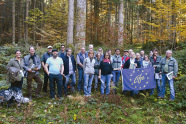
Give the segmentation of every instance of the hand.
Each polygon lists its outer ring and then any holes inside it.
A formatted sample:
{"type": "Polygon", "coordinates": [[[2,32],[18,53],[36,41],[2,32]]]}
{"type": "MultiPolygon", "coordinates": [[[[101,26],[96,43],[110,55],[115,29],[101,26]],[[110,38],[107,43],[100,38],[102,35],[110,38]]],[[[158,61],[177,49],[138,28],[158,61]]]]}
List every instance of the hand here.
{"type": "Polygon", "coordinates": [[[173,76],[172,76],[173,79],[177,77],[173,76]]]}
{"type": "Polygon", "coordinates": [[[30,69],[26,70],[29,72],[32,72],[32,70],[30,69]]]}
{"type": "Polygon", "coordinates": [[[98,76],[98,79],[101,79],[101,76],[98,76]]]}
{"type": "Polygon", "coordinates": [[[48,75],[49,77],[49,72],[48,75]]]}
{"type": "Polygon", "coordinates": [[[34,71],[38,71],[39,69],[38,68],[34,68],[34,71]]]}
{"type": "Polygon", "coordinates": [[[66,75],[62,74],[63,77],[66,77],[64,76],[66,75]]]}
{"type": "Polygon", "coordinates": [[[135,67],[137,67],[137,64],[135,62],[135,67]]]}
{"type": "Polygon", "coordinates": [[[158,66],[156,65],[152,66],[155,68],[158,66]]]}

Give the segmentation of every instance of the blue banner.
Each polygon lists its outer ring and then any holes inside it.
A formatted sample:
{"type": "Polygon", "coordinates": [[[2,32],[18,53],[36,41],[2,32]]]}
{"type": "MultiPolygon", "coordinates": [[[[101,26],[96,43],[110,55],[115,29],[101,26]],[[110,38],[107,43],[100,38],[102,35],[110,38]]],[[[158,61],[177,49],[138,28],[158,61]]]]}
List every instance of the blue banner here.
{"type": "Polygon", "coordinates": [[[127,90],[130,91],[135,90],[139,90],[152,89],[156,87],[156,83],[154,77],[154,67],[149,67],[151,68],[144,68],[128,69],[122,69],[122,77],[123,85],[122,83],[123,90],[127,90]]]}

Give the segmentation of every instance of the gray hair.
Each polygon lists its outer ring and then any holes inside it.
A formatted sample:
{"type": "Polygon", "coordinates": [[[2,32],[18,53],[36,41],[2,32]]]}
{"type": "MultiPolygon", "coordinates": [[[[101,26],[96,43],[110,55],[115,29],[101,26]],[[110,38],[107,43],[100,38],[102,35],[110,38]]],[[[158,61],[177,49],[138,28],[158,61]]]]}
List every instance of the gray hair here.
{"type": "Polygon", "coordinates": [[[89,44],[89,47],[93,47],[93,45],[91,44],[89,44]]]}
{"type": "Polygon", "coordinates": [[[172,50],[167,50],[166,53],[170,52],[172,55],[172,50]]]}

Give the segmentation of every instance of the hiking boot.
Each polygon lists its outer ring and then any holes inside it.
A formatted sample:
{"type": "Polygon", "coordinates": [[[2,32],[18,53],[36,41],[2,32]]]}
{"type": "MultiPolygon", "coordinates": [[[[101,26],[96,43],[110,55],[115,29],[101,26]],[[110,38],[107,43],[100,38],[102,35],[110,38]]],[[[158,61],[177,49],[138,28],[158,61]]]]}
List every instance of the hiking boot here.
{"type": "Polygon", "coordinates": [[[156,99],[163,99],[165,97],[160,97],[160,96],[156,99]]]}

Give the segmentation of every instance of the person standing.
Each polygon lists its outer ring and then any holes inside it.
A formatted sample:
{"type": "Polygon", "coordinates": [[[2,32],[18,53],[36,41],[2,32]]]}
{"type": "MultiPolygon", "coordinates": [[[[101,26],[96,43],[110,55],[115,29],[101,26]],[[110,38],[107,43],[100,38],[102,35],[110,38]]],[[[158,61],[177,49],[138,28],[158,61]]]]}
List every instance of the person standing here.
{"type": "Polygon", "coordinates": [[[94,53],[94,59],[96,56],[96,51],[94,51],[93,46],[92,44],[89,44],[89,51],[88,49],[87,54],[91,51],[95,52],[94,53]]]}
{"type": "Polygon", "coordinates": [[[159,97],[157,98],[164,98],[165,92],[166,83],[168,80],[170,91],[170,97],[169,101],[171,101],[175,100],[175,96],[174,83],[174,79],[177,75],[178,71],[178,64],[176,60],[176,58],[175,60],[172,56],[172,52],[171,50],[167,50],[166,52],[166,56],[163,58],[161,60],[159,64],[160,65],[154,65],[154,67],[160,67],[160,71],[162,74],[162,88],[159,95],[158,95],[159,97]],[[171,73],[173,74],[170,74],[171,73]]]}
{"type": "Polygon", "coordinates": [[[136,53],[135,63],[137,63],[137,67],[135,68],[141,68],[142,66],[143,59],[141,57],[139,53],[136,53]]]}
{"type": "Polygon", "coordinates": [[[128,50],[124,50],[124,54],[122,58],[122,69],[124,66],[125,62],[129,59],[131,58],[127,55],[129,55],[128,50]]]}
{"type": "Polygon", "coordinates": [[[39,76],[39,70],[41,69],[41,65],[40,58],[39,56],[35,54],[35,49],[32,45],[29,49],[29,52],[30,54],[24,57],[24,63],[23,67],[26,72],[27,82],[27,92],[30,99],[32,98],[32,80],[34,79],[37,84],[37,88],[35,90],[35,96],[37,97],[41,97],[40,92],[42,88],[42,81],[39,76]]]}
{"type": "MultiPolygon", "coordinates": [[[[103,55],[104,57],[103,53],[103,49],[100,47],[99,47],[96,53],[99,53],[101,54],[101,58],[99,59],[103,60],[103,55]]],[[[97,55],[98,54],[96,54],[96,55],[97,55]]]]}
{"type": "Polygon", "coordinates": [[[145,52],[146,51],[142,50],[140,52],[140,58],[142,62],[143,62],[143,61],[145,58],[145,52]]]}
{"type": "MultiPolygon", "coordinates": [[[[11,68],[9,67],[13,67],[19,70],[20,72],[20,74],[21,78],[20,76],[19,81],[11,82],[9,83],[11,83],[11,87],[16,87],[20,89],[22,89],[23,79],[23,75],[24,77],[23,72],[23,59],[21,57],[21,51],[20,50],[16,50],[15,53],[15,58],[13,58],[8,62],[7,69],[8,70],[11,68]]],[[[8,74],[7,80],[9,81],[11,77],[10,78],[8,74]]]]}
{"type": "Polygon", "coordinates": [[[58,53],[58,57],[61,57],[63,60],[63,58],[66,54],[65,50],[65,46],[66,45],[62,44],[59,52],[58,53]]]}
{"type": "Polygon", "coordinates": [[[100,64],[99,75],[99,79],[101,79],[101,94],[104,94],[105,86],[105,81],[106,83],[106,94],[107,96],[110,92],[110,83],[112,76],[112,65],[110,60],[110,56],[108,52],[107,51],[104,55],[104,57],[100,64]]]}
{"type": "Polygon", "coordinates": [[[95,83],[94,87],[96,92],[98,88],[98,79],[99,73],[100,63],[102,60],[101,59],[101,55],[103,55],[99,52],[97,52],[95,62],[94,68],[95,70],[94,77],[95,83]]]}
{"type": "Polygon", "coordinates": [[[69,82],[70,77],[72,82],[71,86],[71,89],[74,93],[75,91],[75,87],[76,79],[75,75],[76,69],[76,62],[73,55],[72,54],[72,50],[69,48],[66,49],[66,54],[63,59],[64,65],[64,75],[62,76],[66,77],[65,88],[65,95],[67,95],[67,85],[69,82]]]}
{"type": "MultiPolygon", "coordinates": [[[[112,60],[111,60],[113,71],[112,72],[113,78],[114,86],[118,87],[118,82],[121,74],[122,62],[122,58],[120,56],[120,50],[118,49],[115,50],[115,55],[112,56],[112,60]]],[[[116,91],[115,89],[114,91],[116,91]]]]}
{"type": "Polygon", "coordinates": [[[62,77],[64,69],[63,61],[62,58],[58,57],[58,51],[57,49],[53,49],[52,52],[52,57],[48,58],[44,67],[46,73],[48,74],[49,78],[50,94],[50,98],[55,99],[55,80],[57,84],[57,93],[58,91],[57,97],[60,98],[62,97],[62,77]]]}
{"type": "Polygon", "coordinates": [[[94,56],[94,52],[92,51],[91,50],[88,54],[88,58],[85,59],[83,63],[84,77],[84,95],[87,96],[91,96],[92,80],[93,82],[94,74],[95,71],[94,70],[95,61],[94,56]]]}
{"type": "Polygon", "coordinates": [[[83,65],[84,59],[88,57],[88,55],[85,51],[85,47],[82,47],[81,50],[81,52],[77,54],[77,65],[79,77],[78,78],[78,87],[77,85],[78,89],[79,93],[80,92],[83,86],[83,74],[84,76],[83,71],[83,65]]]}
{"type": "MultiPolygon", "coordinates": [[[[41,60],[42,67],[44,68],[45,65],[48,58],[52,57],[52,48],[54,47],[51,46],[49,46],[47,47],[48,51],[43,54],[41,60]]],[[[47,90],[48,82],[49,78],[48,74],[44,71],[44,79],[43,92],[45,92],[46,94],[47,90]]]]}
{"type": "Polygon", "coordinates": [[[146,56],[145,54],[144,59],[142,65],[143,69],[144,68],[152,67],[152,65],[147,54],[146,56]]]}
{"type": "MultiPolygon", "coordinates": [[[[155,68],[155,78],[157,89],[157,93],[159,94],[161,90],[162,84],[161,86],[161,81],[162,75],[160,73],[160,68],[156,67],[158,68],[155,68]]],[[[158,55],[158,51],[159,50],[155,49],[153,51],[153,55],[154,56],[150,57],[150,61],[152,64],[152,66],[154,66],[157,65],[155,66],[159,65],[160,61],[161,61],[162,57],[158,55]]],[[[154,89],[151,89],[150,95],[153,95],[154,93],[154,89]]]]}

